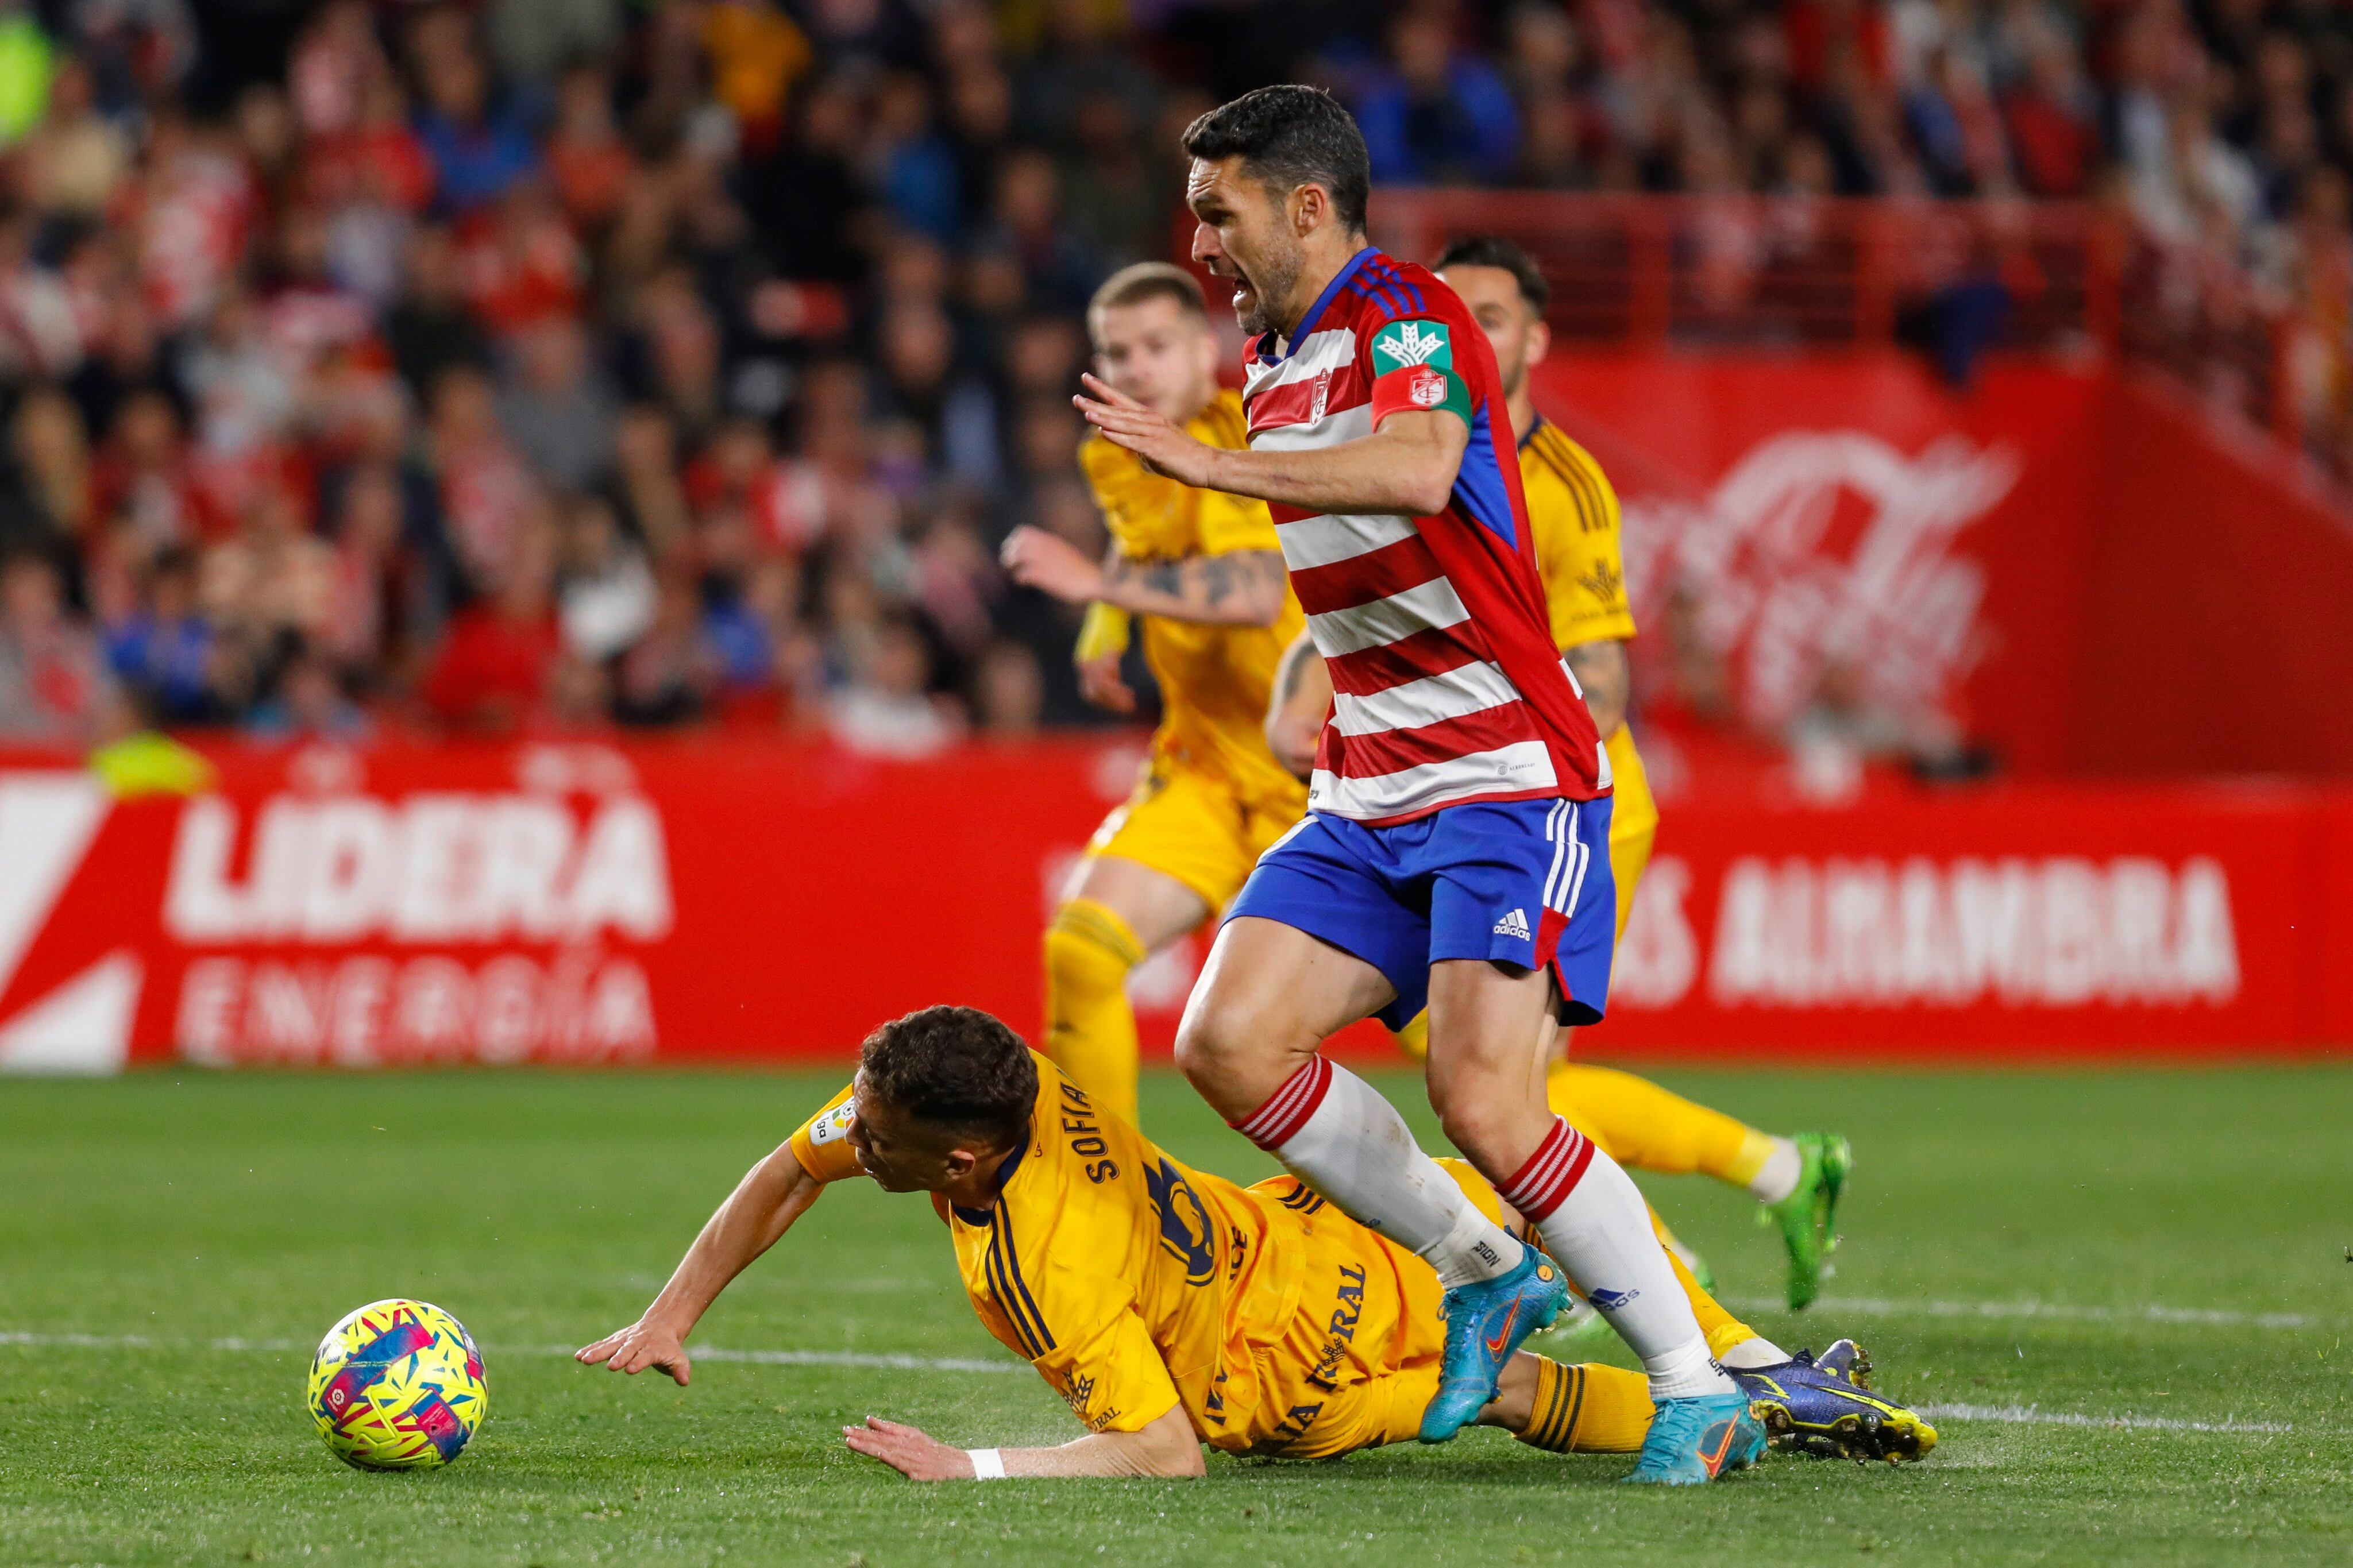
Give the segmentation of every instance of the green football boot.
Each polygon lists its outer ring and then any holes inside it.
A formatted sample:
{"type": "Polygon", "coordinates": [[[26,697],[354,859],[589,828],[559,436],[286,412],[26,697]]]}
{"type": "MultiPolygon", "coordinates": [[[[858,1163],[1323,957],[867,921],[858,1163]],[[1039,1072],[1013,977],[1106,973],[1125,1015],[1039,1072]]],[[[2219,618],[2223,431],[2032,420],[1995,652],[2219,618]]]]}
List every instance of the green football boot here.
{"type": "Polygon", "coordinates": [[[1760,1206],[1759,1226],[1778,1226],[1788,1255],[1788,1299],[1790,1310],[1803,1310],[1819,1297],[1829,1255],[1837,1247],[1836,1209],[1853,1166],[1849,1140],[1832,1133],[1803,1132],[1792,1137],[1801,1157],[1801,1172],[1796,1187],[1780,1202],[1760,1206]]]}

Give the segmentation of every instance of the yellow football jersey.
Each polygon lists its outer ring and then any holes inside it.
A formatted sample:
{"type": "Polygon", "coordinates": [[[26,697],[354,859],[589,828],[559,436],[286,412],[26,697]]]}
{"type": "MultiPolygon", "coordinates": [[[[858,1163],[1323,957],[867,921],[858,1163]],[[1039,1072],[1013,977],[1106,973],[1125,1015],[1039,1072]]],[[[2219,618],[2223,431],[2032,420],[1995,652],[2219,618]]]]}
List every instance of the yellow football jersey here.
{"type": "MultiPolygon", "coordinates": [[[[1209,626],[1145,616],[1143,649],[1163,695],[1164,719],[1155,739],[1155,750],[1174,760],[1216,773],[1250,802],[1295,800],[1303,811],[1306,787],[1281,767],[1264,743],[1263,724],[1273,679],[1282,650],[1303,627],[1303,613],[1286,585],[1283,613],[1271,627],[1209,626]]],[[[1079,458],[1121,555],[1147,563],[1245,551],[1279,552],[1279,541],[1264,502],[1195,488],[1148,472],[1135,455],[1096,434],[1082,445],[1079,458]]],[[[1236,449],[1247,447],[1247,425],[1239,393],[1223,390],[1186,426],[1189,432],[1208,444],[1236,449]]]]}
{"type": "Polygon", "coordinates": [[[1625,594],[1621,552],[1620,504],[1612,488],[1591,455],[1541,416],[1520,450],[1520,464],[1538,566],[1547,598],[1554,643],[1563,647],[1591,641],[1631,638],[1637,631],[1625,594]]]}
{"type": "MultiPolygon", "coordinates": [[[[1380,1393],[1406,1319],[1423,1325],[1432,1363],[1440,1336],[1437,1278],[1398,1279],[1416,1265],[1285,1176],[1250,1189],[1177,1163],[1119,1118],[1101,1114],[1048,1058],[1034,1054],[1039,1085],[1026,1144],[1006,1162],[996,1203],[982,1210],[935,1202],[952,1228],[960,1275],[980,1321],[999,1342],[1034,1365],[1091,1430],[1136,1431],[1181,1404],[1199,1438],[1227,1452],[1289,1452],[1309,1457],[1367,1440],[1349,1396],[1380,1393]]],[[[847,1135],[855,1112],[847,1089],[791,1138],[802,1168],[828,1182],[860,1173],[847,1135]]]]}

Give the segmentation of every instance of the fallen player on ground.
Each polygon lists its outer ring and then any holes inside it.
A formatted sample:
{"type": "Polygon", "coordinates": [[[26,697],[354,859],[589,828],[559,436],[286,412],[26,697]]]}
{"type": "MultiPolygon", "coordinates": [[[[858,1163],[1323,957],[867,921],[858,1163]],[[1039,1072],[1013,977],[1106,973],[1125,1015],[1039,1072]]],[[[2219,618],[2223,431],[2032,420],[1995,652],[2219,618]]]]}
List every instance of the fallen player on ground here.
{"type": "MultiPolygon", "coordinates": [[[[1036,1476],[1200,1476],[1203,1443],[1228,1453],[1319,1459],[1413,1437],[1439,1384],[1444,1337],[1440,1279],[1426,1262],[1354,1222],[1287,1174],[1248,1188],[1176,1163],[1120,1119],[1108,1115],[997,1019],[971,1008],[932,1007],[885,1025],[867,1039],[855,1082],[753,1169],[706,1225],[667,1285],[638,1321],[577,1352],[577,1360],[629,1373],[658,1366],[684,1386],[691,1374],[685,1338],[728,1281],[784,1236],[831,1181],[864,1173],[890,1191],[927,1193],[950,1230],[963,1282],[984,1327],[1038,1370],[1089,1431],[1058,1447],[963,1449],[880,1417],[844,1430],[847,1445],[920,1480],[1036,1476]]],[[[1860,1354],[1843,1341],[1820,1358],[1771,1356],[1772,1364],[1736,1374],[1759,1422],[1793,1443],[1891,1460],[1926,1453],[1936,1436],[1917,1415],[1870,1393],[1849,1375],[1860,1354]]],[[[1604,1365],[1566,1366],[1525,1351],[1512,1356],[1478,1420],[1552,1452],[1637,1452],[1653,1411],[1643,1374],[1604,1365]]],[[[1761,1341],[1678,1271],[1716,1353],[1761,1341]]],[[[1470,1166],[1450,1160],[1441,1168],[1490,1218],[1521,1235],[1528,1229],[1470,1166]]],[[[1745,1463],[1727,1421],[1716,1468],[1745,1463]]]]}

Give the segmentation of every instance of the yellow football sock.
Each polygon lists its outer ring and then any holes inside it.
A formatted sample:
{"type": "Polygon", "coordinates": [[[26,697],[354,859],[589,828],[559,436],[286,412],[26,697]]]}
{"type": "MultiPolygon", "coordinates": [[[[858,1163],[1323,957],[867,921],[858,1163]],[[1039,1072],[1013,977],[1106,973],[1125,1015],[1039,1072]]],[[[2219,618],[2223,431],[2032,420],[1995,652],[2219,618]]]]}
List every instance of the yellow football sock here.
{"type": "Polygon", "coordinates": [[[1640,1451],[1654,1412],[1645,1374],[1598,1363],[1563,1365],[1538,1355],[1538,1383],[1530,1420],[1515,1436],[1519,1441],[1553,1452],[1617,1453],[1640,1451]]]}
{"type": "Polygon", "coordinates": [[[1546,1079],[1549,1108],[1612,1152],[1620,1163],[1661,1173],[1703,1173],[1744,1189],[1761,1169],[1776,1146],[1771,1136],[1627,1072],[1575,1063],[1562,1063],[1546,1079]]]}
{"type": "Polygon", "coordinates": [[[1060,906],[1046,933],[1047,1053],[1101,1108],[1134,1123],[1137,1118],[1138,1039],[1134,1016],[1124,988],[1128,973],[1147,956],[1134,931],[1116,911],[1095,900],[1077,898],[1060,906]]]}

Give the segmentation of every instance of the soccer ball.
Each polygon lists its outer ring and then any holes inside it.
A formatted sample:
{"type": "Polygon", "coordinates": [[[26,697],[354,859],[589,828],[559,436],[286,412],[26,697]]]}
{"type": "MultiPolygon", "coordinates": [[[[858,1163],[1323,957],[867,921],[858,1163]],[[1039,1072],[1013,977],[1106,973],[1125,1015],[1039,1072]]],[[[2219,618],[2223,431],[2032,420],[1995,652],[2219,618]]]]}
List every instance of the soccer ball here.
{"type": "Polygon", "coordinates": [[[389,1298],[350,1312],[328,1332],[316,1353],[308,1380],[308,1403],[319,1431],[331,1451],[355,1468],[378,1470],[434,1468],[457,1459],[487,1415],[487,1394],[481,1358],[467,1330],[444,1310],[420,1301],[389,1298]]]}

